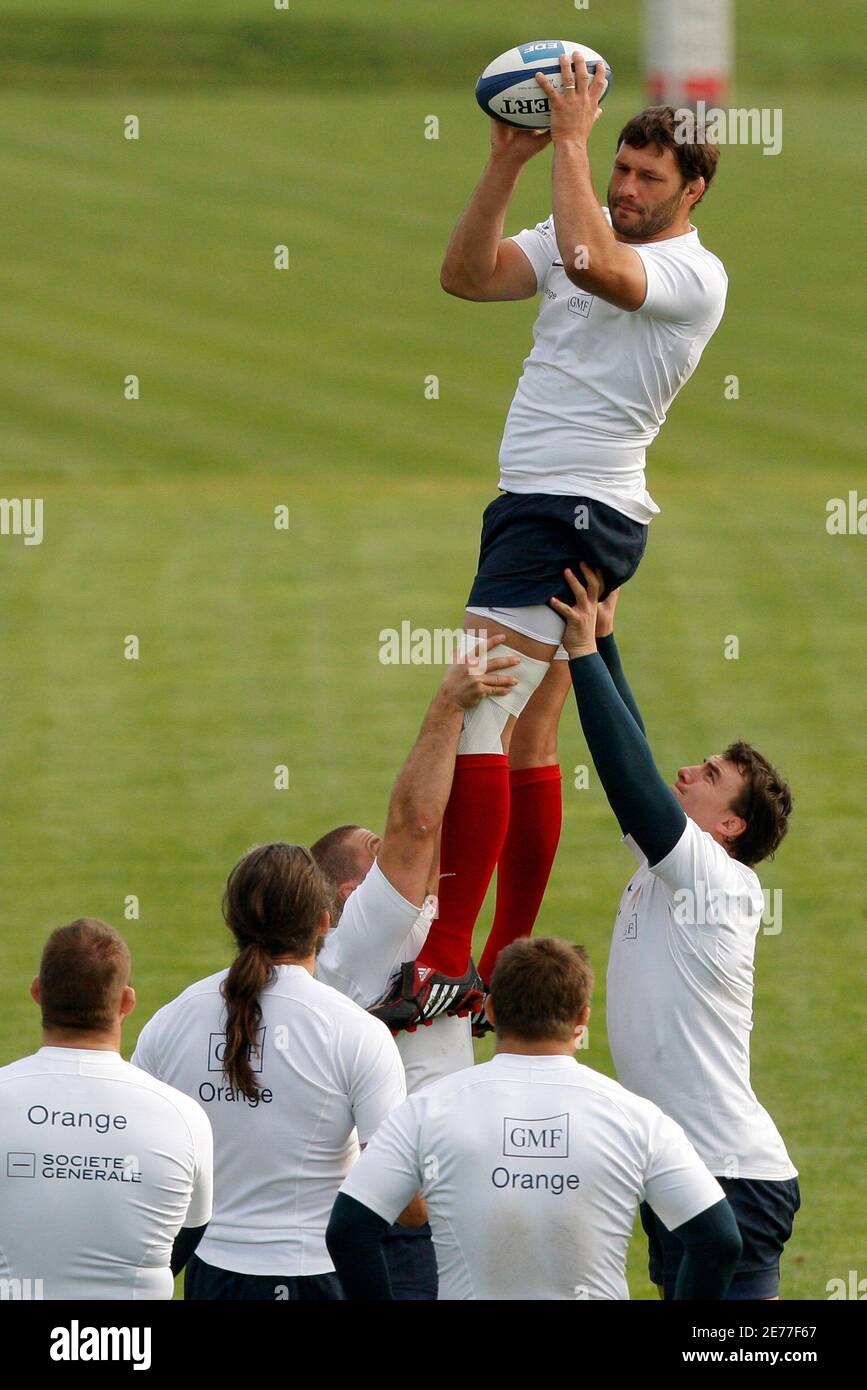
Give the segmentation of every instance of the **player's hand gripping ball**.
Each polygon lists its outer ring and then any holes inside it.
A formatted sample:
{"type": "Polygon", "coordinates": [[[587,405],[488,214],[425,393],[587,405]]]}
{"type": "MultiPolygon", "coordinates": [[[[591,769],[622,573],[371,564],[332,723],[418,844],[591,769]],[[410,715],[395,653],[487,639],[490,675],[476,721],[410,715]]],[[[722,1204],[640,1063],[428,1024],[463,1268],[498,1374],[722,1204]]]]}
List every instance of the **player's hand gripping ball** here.
{"type": "Polygon", "coordinates": [[[600,62],[605,68],[606,82],[599,100],[603,100],[611,86],[612,76],[611,68],[602,56],[586,45],[557,40],[544,40],[522,44],[501,55],[486,67],[476,83],[476,99],[486,114],[505,124],[527,129],[546,130],[550,128],[551,114],[549,97],[535,80],[535,73],[540,72],[547,77],[554,91],[559,92],[563,86],[560,58],[578,53],[584,58],[591,82],[600,62]]]}

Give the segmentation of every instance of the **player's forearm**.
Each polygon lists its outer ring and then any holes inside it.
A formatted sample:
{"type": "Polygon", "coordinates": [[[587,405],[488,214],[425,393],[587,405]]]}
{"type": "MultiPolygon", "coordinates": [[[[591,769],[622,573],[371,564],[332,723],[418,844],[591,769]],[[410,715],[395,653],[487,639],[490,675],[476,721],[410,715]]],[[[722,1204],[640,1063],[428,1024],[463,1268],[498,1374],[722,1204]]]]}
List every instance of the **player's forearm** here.
{"type": "Polygon", "coordinates": [[[723,1300],[742,1252],[742,1240],[736,1220],[728,1201],[724,1199],[676,1229],[675,1233],[684,1246],[684,1256],[681,1262],[673,1294],[673,1300],[723,1300]]]}
{"type": "Polygon", "coordinates": [[[617,241],[600,208],[593,185],[588,151],[585,144],[557,142],[555,146],[552,168],[553,210],[557,242],[566,275],[578,287],[616,302],[622,287],[624,249],[617,241]]]}
{"type": "Polygon", "coordinates": [[[388,1224],[363,1204],[341,1192],[337,1196],[326,1232],[326,1244],[344,1293],[347,1300],[377,1300],[394,1301],[382,1243],[388,1224]]]}
{"type": "Polygon", "coordinates": [[[491,157],[467,207],[455,227],[447,247],[441,271],[441,281],[444,287],[452,288],[481,286],[491,279],[496,270],[499,245],[503,235],[506,213],[523,165],[504,159],[491,157]]]}
{"type": "Polygon", "coordinates": [[[648,742],[615,688],[609,672],[597,651],[570,661],[570,670],[583,731],[598,775],[623,833],[631,835],[652,865],[660,862],[674,847],[682,835],[686,820],[684,812],[656,768],[648,742]]]}
{"type": "Polygon", "coordinates": [[[636,702],[625,675],[613,632],[597,638],[597,649],[606,666],[617,691],[636,723],[642,734],[646,733],[645,726],[636,702]]]}
{"type": "Polygon", "coordinates": [[[178,1275],[185,1267],[189,1259],[195,1251],[201,1240],[207,1227],[207,1222],[203,1225],[198,1227],[186,1227],[179,1230],[173,1244],[170,1260],[170,1266],[173,1277],[178,1275]]]}
{"type": "Polygon", "coordinates": [[[427,1204],[419,1191],[412,1199],[397,1218],[397,1224],[403,1227],[414,1229],[422,1227],[427,1223],[428,1217],[427,1204]]]}
{"type": "Polygon", "coordinates": [[[457,703],[438,691],[425,717],[418,738],[395,783],[389,803],[389,825],[415,823],[420,833],[435,835],[442,821],[451,790],[457,748],[463,723],[464,710],[457,703]]]}

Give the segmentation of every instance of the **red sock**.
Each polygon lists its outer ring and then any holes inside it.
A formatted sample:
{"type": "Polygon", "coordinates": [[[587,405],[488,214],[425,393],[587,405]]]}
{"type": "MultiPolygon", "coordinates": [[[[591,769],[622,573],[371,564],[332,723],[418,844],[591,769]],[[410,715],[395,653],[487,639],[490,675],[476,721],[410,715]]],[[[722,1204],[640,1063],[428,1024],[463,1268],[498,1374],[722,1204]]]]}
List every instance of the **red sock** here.
{"type": "Polygon", "coordinates": [[[508,760],[506,754],[466,754],[457,756],[453,785],[443,821],[440,852],[439,915],[433,923],[418,964],[432,968],[450,977],[459,978],[466,972],[470,956],[473,930],[503,846],[509,822],[509,783],[508,760]]]}
{"type": "Polygon", "coordinates": [[[498,865],[496,908],[493,924],[478,967],[484,982],[489,983],[499,952],[517,938],[531,933],[543,898],[558,845],[562,826],[562,778],[559,766],[555,765],[515,770],[510,773],[510,815],[508,831],[498,865]]]}

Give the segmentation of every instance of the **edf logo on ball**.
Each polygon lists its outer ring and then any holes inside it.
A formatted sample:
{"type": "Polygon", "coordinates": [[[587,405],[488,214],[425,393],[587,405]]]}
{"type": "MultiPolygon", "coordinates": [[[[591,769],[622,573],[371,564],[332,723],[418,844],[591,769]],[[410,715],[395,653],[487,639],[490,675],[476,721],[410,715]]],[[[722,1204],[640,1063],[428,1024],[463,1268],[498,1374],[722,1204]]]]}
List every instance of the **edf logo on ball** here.
{"type": "Polygon", "coordinates": [[[521,55],[522,61],[526,64],[537,62],[541,59],[556,58],[565,52],[562,41],[537,41],[518,46],[518,51],[521,55]]]}

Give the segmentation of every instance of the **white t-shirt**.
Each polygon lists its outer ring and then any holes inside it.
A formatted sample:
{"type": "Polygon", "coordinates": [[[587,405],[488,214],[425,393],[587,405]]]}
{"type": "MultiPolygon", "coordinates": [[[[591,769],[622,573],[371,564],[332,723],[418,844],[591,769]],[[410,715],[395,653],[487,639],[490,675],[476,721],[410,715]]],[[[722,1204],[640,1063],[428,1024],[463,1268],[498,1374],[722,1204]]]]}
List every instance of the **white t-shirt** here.
{"type": "Polygon", "coordinates": [[[711,1172],[724,1177],[782,1180],[797,1176],[784,1144],[770,1116],[758,1102],[750,1083],[750,1051],[755,945],[764,904],[761,886],[753,870],[735,860],[690,818],[679,841],[669,854],[652,869],[632,841],[628,840],[641,861],[623,894],[614,928],[607,975],[607,1020],[610,1045],[619,1080],[632,1091],[651,1099],[682,1126],[711,1172]]]}
{"type": "Polygon", "coordinates": [[[509,492],[586,496],[603,502],[645,524],[659,511],[645,487],[645,452],[660,430],[674,397],[693,372],[706,345],[722,319],[727,291],[727,276],[720,260],[701,245],[696,228],[678,237],[633,246],[645,265],[648,295],[639,311],[622,310],[575,286],[566,275],[557,244],[552,213],[547,220],[512,237],[532,264],[543,299],[534,328],[534,341],[508,413],[500,451],[500,488],[509,492]]]}
{"type": "Polygon", "coordinates": [[[129,1300],[172,1299],[174,1282],[170,1267],[171,1248],[180,1228],[202,1226],[211,1218],[213,1165],[211,1128],[203,1109],[184,1094],[141,1072],[112,1050],[42,1047],[36,1054],[0,1068],[0,1278],[41,1279],[44,1299],[129,1300]]]}
{"type": "Polygon", "coordinates": [[[346,995],[365,1009],[378,1000],[403,964],[416,959],[422,951],[436,910],[436,898],[428,897],[421,908],[410,903],[393,887],[375,861],[366,877],[347,899],[337,926],[329,931],[316,964],[316,977],[346,995]]]}
{"type": "Polygon", "coordinates": [[[243,1274],[298,1276],[325,1273],[334,1269],[323,1238],[337,1190],[359,1154],[359,1144],[369,1141],[382,1120],[405,1097],[404,1070],[388,1028],[341,994],[313,978],[303,966],[278,965],[274,982],[261,995],[262,1022],[252,1064],[263,1093],[253,1104],[230,1088],[222,1071],[225,1013],[220,987],[228,971],[203,979],[156,1013],[141,1032],[132,1062],[196,1098],[205,1108],[213,1125],[215,1153],[214,1216],[197,1252],[205,1263],[243,1274]]]}
{"type": "Polygon", "coordinates": [[[419,1187],[427,1202],[438,1263],[441,1299],[519,1300],[626,1299],[625,1261],[638,1203],[645,1198],[671,1230],[723,1199],[722,1189],[706,1169],[677,1125],[653,1105],[569,1057],[501,1054],[489,1062],[450,1076],[411,1096],[385,1122],[341,1189],[390,1222],[419,1187]]]}

